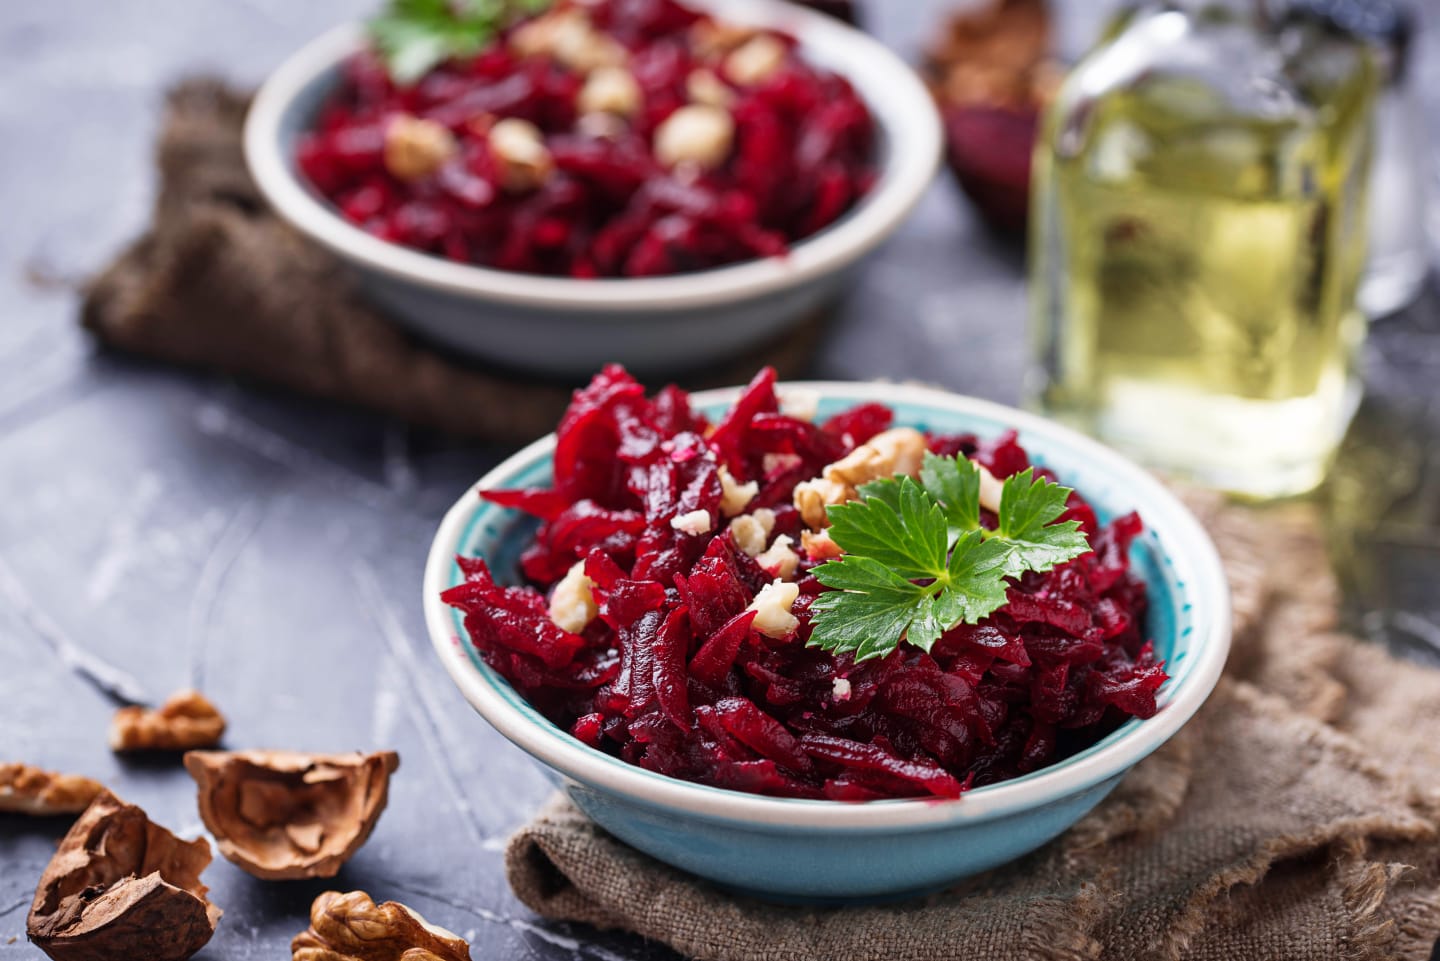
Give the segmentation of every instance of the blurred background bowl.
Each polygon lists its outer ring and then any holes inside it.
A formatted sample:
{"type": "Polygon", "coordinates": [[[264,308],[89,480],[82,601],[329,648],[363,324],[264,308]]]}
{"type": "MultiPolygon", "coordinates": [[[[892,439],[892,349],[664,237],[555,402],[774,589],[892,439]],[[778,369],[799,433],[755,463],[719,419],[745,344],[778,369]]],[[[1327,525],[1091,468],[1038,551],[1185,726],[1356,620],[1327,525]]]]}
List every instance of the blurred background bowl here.
{"type": "Polygon", "coordinates": [[[855,264],[901,225],[935,176],[942,153],[941,123],[929,93],[915,72],[881,43],[823,14],[773,0],[689,0],[694,7],[715,10],[729,20],[787,31],[797,37],[805,58],[846,77],[869,106],[879,128],[879,178],[871,193],[835,224],[793,246],[787,257],[757,260],[705,271],[656,278],[583,280],[507,272],[453,262],[378,239],[349,223],[300,177],[295,161],[296,144],[339,79],[341,64],[365,43],[362,29],[354,24],[332,31],[305,46],[269,77],[255,98],[245,125],[245,155],[258,187],[282,218],[353,267],[367,293],[396,318],[428,339],[511,367],[560,376],[587,375],[607,361],[621,362],[641,376],[699,367],[775,336],[824,308],[845,286],[855,264]]]}

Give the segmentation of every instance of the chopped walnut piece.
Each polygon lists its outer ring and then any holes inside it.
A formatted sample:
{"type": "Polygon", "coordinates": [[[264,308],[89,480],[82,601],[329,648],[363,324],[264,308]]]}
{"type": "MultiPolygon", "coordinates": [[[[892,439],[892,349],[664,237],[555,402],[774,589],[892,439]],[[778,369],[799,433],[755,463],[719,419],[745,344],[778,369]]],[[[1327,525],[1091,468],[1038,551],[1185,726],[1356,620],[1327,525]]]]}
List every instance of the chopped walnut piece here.
{"type": "Polygon", "coordinates": [[[767,508],[758,508],[750,514],[760,525],[767,540],[773,534],[775,525],[777,519],[774,510],[767,508]]]}
{"type": "Polygon", "coordinates": [[[978,469],[980,482],[979,491],[979,502],[981,507],[998,514],[1002,498],[1004,483],[993,475],[985,466],[977,461],[972,461],[978,469]]]}
{"type": "Polygon", "coordinates": [[[254,876],[264,879],[331,877],[365,843],[386,805],[389,777],[399,766],[399,756],[392,752],[315,755],[284,751],[249,751],[241,752],[189,752],[184,764],[199,786],[198,797],[200,815],[226,858],[254,876]]]}
{"type": "Polygon", "coordinates": [[[113,961],[120,958],[153,961],[184,961],[209,942],[222,911],[208,900],[200,876],[211,860],[210,846],[203,838],[186,842],[151,821],[140,808],[121,801],[107,791],[98,796],[66,834],[40,880],[27,921],[27,937],[56,961],[113,961]]]}
{"type": "Polygon", "coordinates": [[[735,92],[719,78],[714,71],[706,69],[696,69],[687,76],[686,89],[689,100],[694,103],[729,109],[735,99],[735,92]]]}
{"type": "Polygon", "coordinates": [[[846,483],[834,481],[822,477],[797,484],[793,491],[793,503],[800,513],[803,520],[808,527],[818,529],[828,525],[826,506],[844,503],[857,497],[856,490],[846,483]]]}
{"type": "Polygon", "coordinates": [[[785,45],[772,34],[759,34],[729,54],[725,59],[723,69],[728,79],[743,86],[758,85],[773,76],[783,65],[787,51],[785,45]]]}
{"type": "Polygon", "coordinates": [[[813,422],[817,418],[821,397],[819,392],[806,388],[788,387],[783,389],[780,396],[781,411],[786,415],[805,421],[813,422]]]}
{"type": "Polygon", "coordinates": [[[641,89],[633,74],[626,67],[603,67],[590,74],[577,97],[577,107],[582,114],[604,113],[624,117],[632,116],[641,107],[643,98],[641,89]]]}
{"type": "Polygon", "coordinates": [[[734,477],[726,466],[722,465],[717,469],[722,492],[720,504],[720,511],[724,517],[734,517],[743,513],[759,492],[759,483],[754,480],[741,485],[734,477]]]}
{"type": "Polygon", "coordinates": [[[556,586],[549,601],[548,609],[551,620],[564,631],[580,634],[598,615],[598,606],[593,594],[594,582],[585,573],[583,560],[573,565],[566,575],[556,586]]]}
{"type": "Polygon", "coordinates": [[[344,893],[328,891],[319,895],[312,904],[309,928],[294,938],[291,944],[292,961],[470,961],[469,946],[466,941],[449,931],[431,924],[409,907],[393,901],[377,905],[366,892],[359,891],[344,893]]]}
{"type": "Polygon", "coordinates": [[[105,788],[98,782],[82,776],[54,773],[21,763],[0,763],[0,813],[18,813],[41,817],[82,812],[105,788]]]}
{"type": "Polygon", "coordinates": [[[858,495],[857,488],[872,481],[902,475],[915,476],[920,469],[926,448],[924,435],[911,428],[893,428],[877,435],[840,460],[827,466],[820,477],[797,485],[794,491],[794,503],[808,527],[819,529],[829,524],[824,507],[855,499],[858,495]]]}
{"type": "Polygon", "coordinates": [[[670,522],[672,529],[693,536],[699,536],[710,532],[713,528],[713,521],[709,511],[702,509],[675,516],[670,522]]]}
{"type": "Polygon", "coordinates": [[[511,34],[510,47],[521,56],[547,56],[575,72],[586,74],[601,68],[622,65],[629,60],[629,52],[615,38],[594,28],[589,16],[583,9],[571,8],[553,11],[520,26],[511,34]]]}
{"type": "Polygon", "coordinates": [[[770,584],[764,586],[746,609],[757,612],[752,624],[756,631],[773,639],[781,639],[792,635],[799,627],[799,622],[791,610],[799,594],[799,585],[777,579],[770,584]]]}
{"type": "Polygon", "coordinates": [[[180,751],[209,747],[218,743],[226,727],[225,719],[210,701],[196,691],[186,690],[173,695],[156,710],[135,706],[123,708],[116,712],[111,725],[109,739],[111,750],[118,752],[151,751],[180,751]]]}
{"type": "Polygon", "coordinates": [[[548,180],[554,169],[554,161],[544,142],[542,132],[531,122],[516,117],[496,122],[489,132],[489,143],[492,153],[500,168],[502,184],[508,191],[521,192],[539,187],[548,180]]]}
{"type": "Polygon", "coordinates": [[[591,22],[584,10],[568,9],[559,11],[552,11],[518,26],[510,35],[509,44],[512,51],[523,57],[553,57],[560,35],[568,31],[575,32],[591,30],[591,22]]]}
{"type": "Polygon", "coordinates": [[[762,553],[766,548],[767,536],[760,523],[752,515],[744,514],[731,520],[728,529],[737,547],[748,556],[755,557],[762,553]]]}
{"type": "Polygon", "coordinates": [[[798,568],[800,557],[793,549],[794,540],[788,535],[780,535],[769,548],[755,557],[757,564],[771,576],[785,580],[793,578],[798,568]]]}
{"type": "Polygon", "coordinates": [[[826,467],[823,474],[826,478],[858,487],[875,480],[903,475],[915,476],[921,467],[926,446],[924,435],[912,428],[902,427],[884,431],[858,447],[843,459],[826,467]]]}
{"type": "Polygon", "coordinates": [[[749,514],[743,514],[732,519],[728,529],[738,548],[750,557],[757,557],[765,551],[776,522],[774,511],[767,508],[761,508],[749,514]]]}
{"type": "Polygon", "coordinates": [[[802,532],[802,548],[809,559],[815,562],[821,562],[841,557],[844,552],[831,536],[829,529],[817,531],[807,530],[802,532]]]}
{"type": "Polygon", "coordinates": [[[755,37],[759,31],[755,28],[707,18],[697,21],[690,30],[689,37],[691,49],[699,59],[706,60],[718,59],[755,37]]]}
{"type": "Polygon", "coordinates": [[[629,52],[620,42],[608,34],[589,28],[588,23],[584,30],[574,27],[563,29],[557,33],[553,56],[561,64],[581,74],[587,74],[599,69],[624,65],[629,59],[629,52]]]}
{"type": "Polygon", "coordinates": [[[422,179],[436,172],[459,151],[455,137],[447,127],[435,121],[401,114],[391,120],[385,130],[383,160],[386,170],[400,180],[411,181],[422,179]]]}
{"type": "Polygon", "coordinates": [[[735,121],[726,109],[703,104],[691,104],[678,109],[659,125],[655,133],[654,148],[656,159],[667,168],[686,165],[705,170],[720,167],[730,155],[735,135],[735,121]]]}

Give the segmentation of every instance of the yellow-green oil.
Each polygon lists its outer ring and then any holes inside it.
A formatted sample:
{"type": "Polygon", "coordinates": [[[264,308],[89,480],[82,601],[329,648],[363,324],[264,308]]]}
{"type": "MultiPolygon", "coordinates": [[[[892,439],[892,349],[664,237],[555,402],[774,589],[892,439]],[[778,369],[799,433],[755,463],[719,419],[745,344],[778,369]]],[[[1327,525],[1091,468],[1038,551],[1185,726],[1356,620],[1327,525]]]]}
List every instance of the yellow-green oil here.
{"type": "Polygon", "coordinates": [[[1260,497],[1297,493],[1318,484],[1359,399],[1355,361],[1365,324],[1354,303],[1365,258],[1365,188],[1374,79],[1364,51],[1296,36],[1290,61],[1247,22],[1201,21],[1174,11],[1132,18],[1106,45],[1077,67],[1046,117],[1036,158],[1031,280],[1036,348],[1043,380],[1037,393],[1042,407],[1159,467],[1235,492],[1260,497]]]}

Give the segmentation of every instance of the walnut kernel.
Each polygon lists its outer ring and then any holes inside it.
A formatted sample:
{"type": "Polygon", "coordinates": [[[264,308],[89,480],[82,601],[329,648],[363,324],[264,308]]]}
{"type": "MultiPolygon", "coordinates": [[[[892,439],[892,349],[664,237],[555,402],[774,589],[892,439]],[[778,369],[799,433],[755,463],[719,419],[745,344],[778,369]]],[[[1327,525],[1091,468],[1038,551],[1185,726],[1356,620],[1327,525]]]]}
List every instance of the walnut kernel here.
{"type": "Polygon", "coordinates": [[[799,628],[799,622],[792,612],[792,607],[799,595],[799,585],[777,579],[761,589],[747,609],[757,611],[752,625],[757,632],[774,639],[781,639],[791,635],[799,628]]]}
{"type": "Polygon", "coordinates": [[[344,893],[329,891],[319,895],[312,904],[310,927],[294,938],[291,945],[292,961],[470,961],[469,946],[466,941],[449,931],[431,924],[407,906],[392,901],[377,905],[363,890],[344,893]]]}
{"type": "Polygon", "coordinates": [[[725,59],[723,70],[728,79],[743,86],[754,86],[764,82],[776,73],[784,63],[787,51],[786,46],[771,34],[759,34],[729,54],[725,59]]]}
{"type": "Polygon", "coordinates": [[[548,180],[554,169],[554,161],[544,142],[540,129],[530,122],[519,118],[509,118],[497,122],[489,131],[489,146],[500,167],[502,183],[508,191],[521,192],[537,188],[548,180]]]}
{"type": "Polygon", "coordinates": [[[691,72],[687,77],[686,85],[687,95],[691,102],[727,109],[733,104],[735,97],[734,91],[712,71],[707,69],[698,69],[691,72]]]}
{"type": "Polygon", "coordinates": [[[512,49],[522,56],[549,57],[577,73],[587,74],[600,68],[623,65],[630,55],[625,47],[612,37],[594,28],[588,14],[583,10],[572,8],[551,12],[522,25],[513,32],[510,42],[512,49]]]}
{"type": "Polygon", "coordinates": [[[655,154],[660,163],[668,168],[684,164],[704,169],[713,169],[721,166],[730,155],[735,135],[735,124],[732,116],[727,110],[704,104],[691,104],[678,109],[660,124],[655,134],[655,154]]]}
{"type": "Polygon", "coordinates": [[[696,22],[689,32],[690,46],[695,55],[702,60],[718,59],[753,38],[758,32],[755,28],[707,18],[696,22]]]}
{"type": "Polygon", "coordinates": [[[808,527],[819,529],[829,524],[824,507],[849,501],[858,497],[857,488],[875,480],[902,475],[915,476],[920,469],[926,449],[924,435],[914,429],[901,427],[881,432],[840,460],[827,466],[820,477],[797,485],[793,497],[794,503],[808,527]]]}
{"type": "Polygon", "coordinates": [[[551,620],[564,631],[579,634],[598,616],[598,607],[593,594],[594,583],[585,573],[585,565],[582,560],[573,565],[566,575],[556,586],[551,596],[548,607],[551,620]]]}
{"type": "Polygon", "coordinates": [[[116,712],[111,725],[109,739],[111,750],[118,752],[147,751],[180,751],[209,747],[218,743],[226,727],[225,719],[210,701],[193,689],[175,693],[156,710],[135,706],[123,708],[116,712]]]}
{"type": "Polygon", "coordinates": [[[622,117],[629,117],[639,110],[642,103],[642,91],[630,70],[624,67],[615,66],[598,68],[589,75],[577,98],[577,107],[582,114],[604,113],[622,117]]]}
{"type": "Polygon", "coordinates": [[[32,766],[18,763],[0,763],[0,812],[18,813],[44,817],[62,814],[76,814],[85,810],[93,800],[106,790],[100,783],[86,777],[48,772],[32,766]]]}
{"type": "Polygon", "coordinates": [[[722,465],[717,469],[722,491],[720,506],[721,514],[726,517],[734,517],[743,513],[754,498],[759,494],[759,484],[756,480],[741,484],[737,481],[726,466],[722,465]]]}
{"type": "Polygon", "coordinates": [[[385,130],[383,160],[386,169],[399,180],[410,181],[422,179],[435,173],[458,152],[458,143],[450,130],[436,121],[405,115],[392,119],[385,130]]]}

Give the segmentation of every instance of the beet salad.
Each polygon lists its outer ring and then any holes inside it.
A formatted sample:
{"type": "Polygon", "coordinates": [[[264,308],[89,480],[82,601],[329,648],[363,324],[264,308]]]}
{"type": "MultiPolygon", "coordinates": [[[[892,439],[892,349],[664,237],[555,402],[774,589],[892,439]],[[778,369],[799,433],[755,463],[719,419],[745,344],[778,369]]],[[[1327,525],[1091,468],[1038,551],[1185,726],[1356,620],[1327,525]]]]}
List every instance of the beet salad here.
{"type": "Polygon", "coordinates": [[[298,145],[297,164],[311,184],[345,219],[377,237],[459,262],[519,272],[584,278],[668,275],[785,254],[790,246],[833,223],[869,192],[875,180],[876,128],[869,110],[845,78],[807,62],[790,35],[723,22],[671,0],[512,0],[485,4],[395,3],[371,25],[371,46],[345,63],[341,80],[298,145]]]}
{"type": "Polygon", "coordinates": [[[1146,586],[1129,568],[1128,547],[1142,527],[1134,513],[1102,526],[1083,498],[1031,464],[1013,432],[996,437],[929,434],[894,424],[890,409],[871,402],[815,423],[813,400],[777,393],[773,370],[762,370],[725,415],[712,424],[672,385],[652,397],[622,369],[612,365],[576,394],[558,429],[552,489],[481,491],[482,498],[537,516],[542,523],[520,562],[524,586],[502,586],[482,559],[459,558],[466,582],[445,592],[482,657],[539,710],[588,746],[661,774],[725,788],[776,796],[854,801],[924,796],[945,797],[1037,770],[1095,742],[1129,717],[1151,717],[1165,674],[1144,634],[1146,586]]]}

